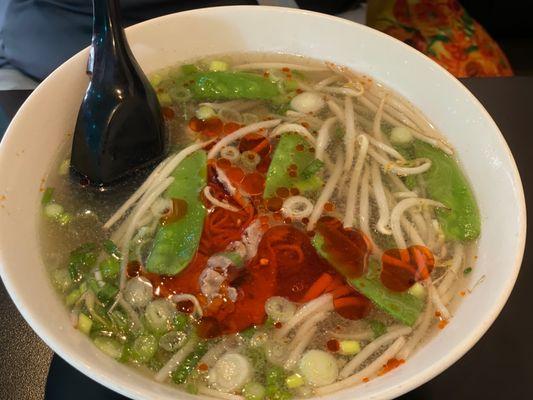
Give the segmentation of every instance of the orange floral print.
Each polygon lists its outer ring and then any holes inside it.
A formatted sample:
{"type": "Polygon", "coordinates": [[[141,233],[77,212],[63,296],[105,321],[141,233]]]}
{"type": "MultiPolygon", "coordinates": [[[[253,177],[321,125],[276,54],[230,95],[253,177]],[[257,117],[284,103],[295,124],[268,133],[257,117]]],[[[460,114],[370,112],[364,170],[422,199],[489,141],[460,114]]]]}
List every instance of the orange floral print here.
{"type": "Polygon", "coordinates": [[[512,76],[513,72],[509,62],[503,52],[481,25],[471,18],[457,0],[368,0],[367,24],[388,34],[408,44],[427,55],[457,77],[488,76],[512,76]]]}

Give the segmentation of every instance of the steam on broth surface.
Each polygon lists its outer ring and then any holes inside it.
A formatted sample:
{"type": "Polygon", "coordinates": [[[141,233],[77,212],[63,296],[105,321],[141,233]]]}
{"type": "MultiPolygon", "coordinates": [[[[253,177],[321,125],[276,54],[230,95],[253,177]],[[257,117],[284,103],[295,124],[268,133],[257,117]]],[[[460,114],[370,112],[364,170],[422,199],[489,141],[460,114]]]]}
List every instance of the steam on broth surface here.
{"type": "Polygon", "coordinates": [[[453,148],[415,107],[371,79],[335,65],[291,56],[246,54],[209,58],[164,70],[152,75],[166,123],[170,145],[168,157],[147,176],[137,176],[106,191],[96,192],[70,179],[67,155],[51,172],[43,198],[42,251],[54,285],[64,298],[74,327],[87,334],[99,349],[119,361],[144,369],[158,381],[174,384],[189,392],[230,399],[285,399],[325,394],[366,382],[399,366],[407,360],[434,327],[443,328],[452,317],[450,305],[465,285],[480,229],[479,213],[470,186],[453,155],[453,148]]]}

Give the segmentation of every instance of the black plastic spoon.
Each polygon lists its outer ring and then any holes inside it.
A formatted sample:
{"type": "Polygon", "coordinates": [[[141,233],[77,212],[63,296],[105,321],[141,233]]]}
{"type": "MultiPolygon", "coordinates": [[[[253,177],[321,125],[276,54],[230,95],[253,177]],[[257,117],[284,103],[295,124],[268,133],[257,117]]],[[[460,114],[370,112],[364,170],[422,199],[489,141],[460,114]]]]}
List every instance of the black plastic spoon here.
{"type": "Polygon", "coordinates": [[[72,146],[71,165],[75,172],[87,178],[92,186],[107,185],[161,158],[165,150],[165,136],[162,116],[156,94],[133,56],[120,23],[120,11],[119,0],[93,0],[93,32],[91,49],[86,72],[92,77],[79,111],[72,146]]]}

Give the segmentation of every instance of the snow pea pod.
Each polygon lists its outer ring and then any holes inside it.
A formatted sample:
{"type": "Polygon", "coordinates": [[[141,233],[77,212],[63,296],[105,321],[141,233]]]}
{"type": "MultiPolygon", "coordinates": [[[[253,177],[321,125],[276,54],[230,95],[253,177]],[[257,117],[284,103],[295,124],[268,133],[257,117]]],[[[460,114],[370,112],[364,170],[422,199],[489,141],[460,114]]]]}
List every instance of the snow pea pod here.
{"type": "MultiPolygon", "coordinates": [[[[366,297],[379,308],[384,311],[397,320],[409,326],[413,326],[422,311],[424,306],[424,301],[406,292],[394,292],[385,287],[381,282],[379,271],[379,263],[372,258],[369,263],[368,271],[365,275],[355,278],[350,278],[346,277],[347,282],[360,293],[366,297]]],[[[324,237],[317,232],[313,238],[312,242],[318,254],[331,264],[338,272],[343,273],[344,269],[342,266],[336,265],[335,259],[324,248],[324,237]]]]}
{"type": "Polygon", "coordinates": [[[440,209],[436,210],[438,220],[447,239],[463,241],[475,240],[479,235],[481,226],[479,210],[467,179],[461,170],[456,160],[435,147],[420,141],[415,141],[413,145],[416,158],[429,158],[432,162],[432,167],[423,175],[429,197],[446,205],[449,209],[440,209]]]}
{"type": "Polygon", "coordinates": [[[311,147],[303,137],[295,133],[285,133],[281,137],[277,145],[267,174],[264,193],[263,195],[265,199],[275,196],[277,188],[296,188],[303,192],[318,190],[322,186],[323,182],[321,178],[317,175],[321,167],[317,168],[314,153],[311,147]]]}
{"type": "Polygon", "coordinates": [[[211,101],[220,100],[247,99],[264,100],[269,100],[274,98],[280,94],[279,89],[277,84],[260,75],[242,72],[211,71],[209,72],[199,72],[194,74],[188,75],[186,84],[195,99],[200,100],[207,100],[211,101]]]}
{"type": "Polygon", "coordinates": [[[149,272],[165,275],[175,275],[184,269],[194,257],[198,247],[206,214],[206,210],[200,198],[200,192],[206,186],[207,166],[207,156],[205,151],[199,150],[190,155],[181,162],[171,175],[175,178],[163,196],[173,200],[174,206],[180,208],[173,211],[173,217],[162,221],[155,236],[154,243],[146,263],[146,267],[149,272]]]}

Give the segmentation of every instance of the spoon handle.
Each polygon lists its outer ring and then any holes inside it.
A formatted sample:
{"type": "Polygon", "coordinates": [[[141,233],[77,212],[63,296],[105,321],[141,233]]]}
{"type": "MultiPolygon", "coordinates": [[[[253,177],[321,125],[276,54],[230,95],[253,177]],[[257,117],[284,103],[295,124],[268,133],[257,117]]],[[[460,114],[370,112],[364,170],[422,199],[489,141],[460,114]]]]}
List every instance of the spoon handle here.
{"type": "Polygon", "coordinates": [[[92,44],[87,66],[87,72],[92,75],[95,68],[104,68],[106,63],[119,60],[122,61],[131,57],[131,51],[127,43],[124,30],[121,24],[120,4],[118,0],[93,0],[93,27],[92,44]]]}

